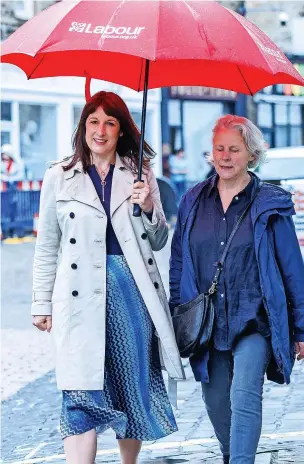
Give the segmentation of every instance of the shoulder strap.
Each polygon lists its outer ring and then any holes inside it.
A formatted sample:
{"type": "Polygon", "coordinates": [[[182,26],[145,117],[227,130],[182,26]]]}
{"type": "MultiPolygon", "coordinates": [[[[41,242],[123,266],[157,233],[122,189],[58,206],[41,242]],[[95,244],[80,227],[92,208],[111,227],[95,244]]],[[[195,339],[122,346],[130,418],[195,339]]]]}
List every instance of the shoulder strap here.
{"type": "Polygon", "coordinates": [[[263,183],[260,179],[258,185],[250,202],[245,209],[235,225],[229,237],[226,245],[224,249],[221,257],[217,264],[217,269],[214,277],[212,283],[212,285],[209,290],[209,294],[211,294],[215,292],[219,277],[223,267],[229,248],[234,237],[236,233],[239,228],[241,223],[249,210],[253,202],[257,196],[260,190],[263,183]]]}

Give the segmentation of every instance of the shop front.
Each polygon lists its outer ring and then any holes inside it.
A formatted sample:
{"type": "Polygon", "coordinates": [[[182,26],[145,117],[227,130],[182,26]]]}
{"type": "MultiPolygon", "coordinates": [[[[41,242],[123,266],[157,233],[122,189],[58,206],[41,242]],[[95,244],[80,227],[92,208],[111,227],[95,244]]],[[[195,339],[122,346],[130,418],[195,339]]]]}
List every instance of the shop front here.
{"type": "MultiPolygon", "coordinates": [[[[236,92],[221,89],[192,86],[177,86],[163,89],[162,104],[162,129],[163,151],[163,163],[169,165],[166,162],[167,158],[171,156],[179,150],[183,148],[187,164],[187,182],[188,186],[204,179],[210,167],[205,159],[205,154],[209,152],[211,148],[212,129],[216,120],[221,116],[228,113],[235,113],[237,97],[236,92]]],[[[171,175],[168,171],[166,175],[171,175]]]]}
{"type": "MultiPolygon", "coordinates": [[[[48,162],[66,157],[72,154],[71,140],[85,102],[84,97],[84,79],[71,77],[28,80],[24,74],[17,68],[7,65],[2,65],[1,73],[2,81],[1,112],[1,145],[10,144],[15,157],[23,162],[23,180],[35,181],[42,179],[48,162]]],[[[160,90],[150,90],[149,95],[146,123],[146,138],[158,154],[161,149],[160,114],[160,90]]],[[[125,101],[136,123],[140,129],[141,117],[142,94],[136,92],[121,86],[101,81],[92,81],[91,90],[92,94],[100,90],[106,90],[118,93],[125,101]]],[[[157,176],[161,174],[161,157],[156,157],[154,168],[157,176]]]]}

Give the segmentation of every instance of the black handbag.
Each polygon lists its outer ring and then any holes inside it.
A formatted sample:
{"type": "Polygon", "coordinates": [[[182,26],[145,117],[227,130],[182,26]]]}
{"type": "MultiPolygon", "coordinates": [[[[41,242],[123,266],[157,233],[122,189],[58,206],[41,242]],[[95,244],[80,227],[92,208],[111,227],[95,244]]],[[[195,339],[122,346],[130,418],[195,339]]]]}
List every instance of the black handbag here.
{"type": "Polygon", "coordinates": [[[258,186],[249,204],[244,211],[233,228],[223,252],[221,258],[217,263],[217,269],[210,288],[207,293],[203,293],[199,295],[194,299],[189,302],[176,306],[173,311],[172,320],[176,338],[177,345],[182,358],[187,358],[193,356],[201,348],[207,347],[210,341],[212,334],[214,322],[214,306],[212,298],[217,289],[218,281],[230,246],[235,234],[257,195],[263,182],[260,181],[258,186]]]}

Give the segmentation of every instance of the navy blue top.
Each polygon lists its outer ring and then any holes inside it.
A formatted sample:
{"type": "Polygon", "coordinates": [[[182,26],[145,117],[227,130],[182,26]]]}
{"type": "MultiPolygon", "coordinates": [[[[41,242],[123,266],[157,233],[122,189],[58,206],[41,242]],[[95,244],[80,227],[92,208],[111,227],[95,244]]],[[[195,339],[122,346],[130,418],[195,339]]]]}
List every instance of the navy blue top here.
{"type": "MultiPolygon", "coordinates": [[[[250,333],[259,332],[266,336],[270,334],[266,313],[264,309],[261,289],[259,283],[258,263],[255,255],[253,229],[250,213],[247,213],[230,246],[219,281],[218,289],[214,296],[215,314],[215,326],[213,340],[215,348],[219,350],[230,350],[239,336],[250,333]]],[[[249,203],[257,185],[257,180],[253,175],[248,186],[234,197],[225,214],[224,212],[217,187],[218,178],[216,174],[207,189],[202,192],[196,216],[190,235],[190,247],[199,293],[207,292],[211,285],[216,269],[216,263],[220,258],[229,237],[235,224],[249,203]]]]}
{"type": "Polygon", "coordinates": [[[107,217],[106,242],[106,249],[108,255],[123,255],[123,253],[116,236],[111,222],[110,208],[110,204],[112,184],[113,174],[115,166],[112,163],[105,179],[106,183],[104,187],[104,202],[102,196],[102,188],[101,179],[96,169],[95,165],[91,165],[88,169],[88,173],[93,183],[100,200],[106,213],[107,217]]]}

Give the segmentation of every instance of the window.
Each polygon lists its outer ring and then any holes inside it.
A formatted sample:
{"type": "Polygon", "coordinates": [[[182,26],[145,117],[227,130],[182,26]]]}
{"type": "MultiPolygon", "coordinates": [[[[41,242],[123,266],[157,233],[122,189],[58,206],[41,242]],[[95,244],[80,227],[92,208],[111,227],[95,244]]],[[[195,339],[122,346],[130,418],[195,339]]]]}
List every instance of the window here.
{"type": "Polygon", "coordinates": [[[42,179],[46,168],[46,163],[57,158],[56,147],[56,105],[34,105],[21,103],[19,107],[20,133],[20,153],[24,162],[25,170],[25,175],[27,179],[39,180],[42,179]]]}
{"type": "Polygon", "coordinates": [[[79,122],[81,115],[83,107],[75,106],[73,108],[73,133],[76,128],[79,122]]]}
{"type": "Polygon", "coordinates": [[[10,102],[2,102],[1,105],[1,121],[12,121],[12,106],[10,102]]]}
{"type": "Polygon", "coordinates": [[[298,146],[304,144],[304,114],[303,105],[291,102],[275,103],[260,102],[258,105],[258,124],[264,134],[265,140],[269,143],[270,147],[298,146]]]}
{"type": "Polygon", "coordinates": [[[12,120],[12,106],[11,102],[5,102],[5,101],[1,103],[1,146],[4,144],[10,144],[12,141],[12,131],[13,127],[12,120]]]}
{"type": "MultiPolygon", "coordinates": [[[[151,143],[152,138],[151,135],[151,114],[148,110],[146,114],[145,134],[145,140],[149,143],[151,143]]],[[[141,117],[142,115],[140,111],[133,111],[131,110],[130,112],[133,119],[139,130],[140,132],[141,128],[141,117]]]]}
{"type": "Polygon", "coordinates": [[[11,132],[9,131],[1,131],[1,147],[4,144],[10,144],[11,142],[11,132]]]}

